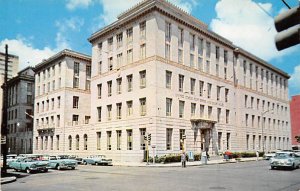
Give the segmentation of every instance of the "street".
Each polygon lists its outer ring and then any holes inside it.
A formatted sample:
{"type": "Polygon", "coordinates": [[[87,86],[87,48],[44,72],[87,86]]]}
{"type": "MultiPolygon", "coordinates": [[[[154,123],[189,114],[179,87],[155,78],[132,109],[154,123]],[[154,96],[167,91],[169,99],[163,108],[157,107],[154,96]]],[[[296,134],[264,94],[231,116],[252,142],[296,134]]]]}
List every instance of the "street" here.
{"type": "Polygon", "coordinates": [[[77,191],[99,190],[103,191],[110,190],[119,190],[126,191],[141,190],[145,191],[158,190],[170,191],[195,190],[239,190],[248,191],[246,190],[280,191],[287,190],[296,191],[300,190],[300,169],[292,170],[271,170],[267,161],[251,162],[246,162],[227,164],[221,164],[202,166],[196,166],[184,168],[178,167],[139,167],[101,166],[80,166],[75,170],[62,170],[64,171],[51,170],[47,173],[40,173],[27,175],[26,173],[20,173],[24,176],[15,182],[2,185],[2,191],[15,191],[19,190],[26,191],[56,191],[60,190],[71,191],[77,191]]]}

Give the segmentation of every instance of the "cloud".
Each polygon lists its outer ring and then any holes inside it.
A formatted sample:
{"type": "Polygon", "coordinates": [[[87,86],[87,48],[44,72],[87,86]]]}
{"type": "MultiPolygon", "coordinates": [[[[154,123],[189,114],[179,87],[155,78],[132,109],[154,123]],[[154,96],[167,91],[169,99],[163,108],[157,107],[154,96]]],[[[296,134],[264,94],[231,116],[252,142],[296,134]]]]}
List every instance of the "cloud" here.
{"type": "Polygon", "coordinates": [[[67,4],[66,5],[67,9],[72,10],[76,9],[77,8],[87,8],[90,4],[91,6],[92,0],[67,0],[67,4]]]}
{"type": "Polygon", "coordinates": [[[289,83],[290,89],[294,90],[293,91],[293,92],[297,92],[298,95],[300,92],[300,63],[299,65],[295,67],[293,73],[291,75],[291,79],[290,77],[289,83]]]}
{"type": "Polygon", "coordinates": [[[215,8],[217,16],[217,18],[213,19],[210,26],[213,31],[230,40],[235,44],[243,48],[257,56],[266,60],[269,61],[275,58],[278,58],[284,55],[291,53],[295,49],[289,49],[284,51],[278,52],[275,46],[274,39],[276,32],[274,25],[274,21],[272,17],[267,14],[272,14],[272,4],[268,3],[259,3],[257,4],[251,0],[222,0],[217,3],[215,8]]]}
{"type": "MultiPolygon", "coordinates": [[[[44,59],[46,59],[53,55],[57,52],[57,49],[52,49],[48,47],[45,47],[41,49],[34,48],[31,43],[24,38],[19,37],[16,39],[5,39],[1,41],[0,42],[0,47],[4,47],[6,43],[7,45],[8,43],[8,52],[15,55],[19,56],[19,68],[20,70],[28,66],[34,66],[39,63],[44,59]]],[[[0,51],[3,52],[3,50],[0,51]]]]}
{"type": "MultiPolygon", "coordinates": [[[[92,31],[94,31],[102,27],[111,23],[116,20],[118,15],[125,11],[129,9],[140,2],[142,1],[140,0],[126,0],[128,1],[122,0],[98,0],[98,2],[102,5],[103,11],[103,13],[97,17],[94,18],[93,23],[97,23],[92,27],[92,31]]],[[[197,1],[195,0],[170,0],[169,2],[179,7],[185,11],[189,13],[191,13],[192,9],[197,5],[197,1]]]]}

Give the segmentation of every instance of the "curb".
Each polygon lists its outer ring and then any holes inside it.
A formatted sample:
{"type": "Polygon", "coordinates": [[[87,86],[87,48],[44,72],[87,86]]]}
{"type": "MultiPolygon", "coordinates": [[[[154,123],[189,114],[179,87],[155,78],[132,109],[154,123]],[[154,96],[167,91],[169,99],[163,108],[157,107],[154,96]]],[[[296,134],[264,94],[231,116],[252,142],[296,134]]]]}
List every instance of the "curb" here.
{"type": "Polygon", "coordinates": [[[14,176],[10,177],[1,178],[1,185],[4,184],[10,183],[15,181],[18,179],[14,176]]]}

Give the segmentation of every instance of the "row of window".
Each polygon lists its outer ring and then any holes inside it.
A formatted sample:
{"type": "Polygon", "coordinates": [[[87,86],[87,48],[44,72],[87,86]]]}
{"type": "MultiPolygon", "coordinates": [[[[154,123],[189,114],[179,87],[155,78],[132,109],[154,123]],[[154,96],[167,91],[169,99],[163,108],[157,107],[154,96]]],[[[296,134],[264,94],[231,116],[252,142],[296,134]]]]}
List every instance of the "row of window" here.
{"type": "MultiPolygon", "coordinates": [[[[8,88],[8,107],[13,106],[13,105],[18,104],[18,85],[15,85],[8,88]]],[[[25,103],[29,104],[32,104],[32,97],[33,87],[33,83],[28,83],[24,83],[24,85],[26,84],[26,90],[28,91],[26,91],[28,95],[27,96],[27,102],[25,103]]],[[[23,91],[22,93],[24,93],[23,91]]]]}
{"type": "Polygon", "coordinates": [[[54,118],[55,116],[46,117],[44,118],[36,119],[36,126],[37,128],[42,127],[40,128],[47,127],[45,128],[52,127],[60,127],[60,115],[56,115],[56,121],[53,120],[55,120],[54,118]]]}
{"type": "Polygon", "coordinates": [[[264,128],[267,128],[267,126],[270,130],[271,126],[275,129],[277,127],[279,129],[286,129],[287,131],[289,123],[286,121],[287,122],[283,121],[274,119],[263,117],[263,121],[261,121],[261,116],[250,115],[246,113],[245,116],[245,124],[248,128],[248,126],[255,127],[255,121],[257,122],[256,127],[261,127],[262,124],[264,128]],[[256,117],[256,121],[255,119],[256,117]]]}
{"type": "MultiPolygon", "coordinates": [[[[141,98],[139,99],[140,109],[140,116],[144,116],[147,114],[147,110],[146,105],[147,105],[146,100],[146,98],[141,98]]],[[[126,113],[127,117],[132,116],[133,114],[133,101],[131,100],[126,102],[126,108],[127,106],[126,113]]],[[[122,119],[122,103],[120,102],[121,103],[116,103],[116,119],[122,119]]],[[[112,120],[112,111],[113,105],[111,104],[106,106],[106,116],[108,121],[112,120]]],[[[101,107],[97,107],[97,110],[98,122],[101,122],[102,120],[102,107],[100,106],[101,107]]]]}
{"type": "Polygon", "coordinates": [[[289,138],[282,137],[278,137],[278,140],[276,136],[272,137],[273,136],[269,136],[269,138],[267,141],[267,136],[264,136],[264,140],[262,140],[262,136],[260,134],[258,137],[258,141],[256,135],[252,135],[252,138],[248,133],[246,136],[246,150],[257,150],[257,149],[261,150],[263,146],[263,148],[270,151],[280,149],[280,150],[285,149],[287,149],[289,146],[289,138]],[[250,142],[251,140],[251,144],[250,142]]]}
{"type": "Polygon", "coordinates": [[[55,80],[51,81],[53,82],[49,82],[46,84],[42,84],[41,86],[37,86],[37,94],[38,96],[41,95],[48,93],[52,91],[56,91],[54,90],[59,89],[62,87],[62,81],[60,77],[58,80],[58,81],[57,85],[55,80]]]}
{"type": "MultiPolygon", "coordinates": [[[[144,70],[139,72],[140,80],[140,88],[146,88],[146,70],[144,70]]],[[[133,75],[131,74],[126,76],[127,86],[127,90],[125,91],[129,92],[133,91],[133,75]]],[[[121,94],[122,92],[122,77],[116,79],[116,94],[121,94]]],[[[107,82],[107,95],[108,97],[112,96],[112,80],[108,81],[107,82]]],[[[101,99],[102,95],[102,83],[101,83],[97,85],[98,95],[98,99],[101,99]]]]}
{"type": "Polygon", "coordinates": [[[244,100],[244,104],[245,108],[250,108],[258,110],[260,110],[260,106],[261,107],[262,112],[268,113],[275,113],[276,110],[277,115],[284,116],[288,117],[288,108],[281,105],[281,107],[280,106],[278,102],[277,107],[275,107],[276,104],[269,101],[267,102],[267,106],[265,100],[260,101],[260,100],[258,97],[255,101],[255,98],[251,96],[245,95],[244,100]],[[254,105],[256,102],[256,108],[254,105]],[[281,108],[281,110],[279,109],[281,108]]]}
{"type": "Polygon", "coordinates": [[[9,148],[11,153],[30,153],[32,150],[32,140],[31,138],[27,140],[28,139],[21,139],[19,144],[17,144],[17,140],[16,137],[12,137],[8,138],[8,148],[9,148]],[[20,148],[17,148],[18,147],[20,148]]]}
{"type": "Polygon", "coordinates": [[[57,71],[58,74],[61,74],[61,62],[59,62],[59,63],[47,68],[48,69],[46,69],[42,71],[37,74],[37,81],[39,84],[42,80],[45,81],[46,79],[50,79],[52,75],[53,78],[54,77],[57,71]]]}
{"type": "MultiPolygon", "coordinates": [[[[52,99],[48,99],[45,101],[41,101],[41,105],[40,102],[37,102],[36,105],[36,112],[38,113],[51,110],[55,110],[55,98],[50,98],[52,99]]],[[[59,95],[56,100],[57,100],[56,103],[56,107],[58,110],[61,106],[61,98],[59,95]]],[[[78,104],[79,98],[80,97],[74,96],[77,101],[77,103],[76,101],[77,105],[76,108],[78,108],[78,104]]],[[[74,104],[73,107],[74,109],[74,104]]],[[[73,99],[74,101],[74,98],[73,99]]]]}

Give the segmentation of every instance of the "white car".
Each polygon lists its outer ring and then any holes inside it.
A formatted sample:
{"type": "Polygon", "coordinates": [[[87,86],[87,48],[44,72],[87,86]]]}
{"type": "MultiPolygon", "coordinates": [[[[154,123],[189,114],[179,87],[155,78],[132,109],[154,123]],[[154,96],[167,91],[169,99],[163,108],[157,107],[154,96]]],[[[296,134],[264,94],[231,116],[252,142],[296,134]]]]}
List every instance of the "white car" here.
{"type": "Polygon", "coordinates": [[[281,151],[283,152],[277,152],[274,157],[270,159],[270,161],[271,169],[278,168],[286,168],[295,169],[300,167],[300,155],[297,154],[293,152],[285,152],[281,151]]]}

